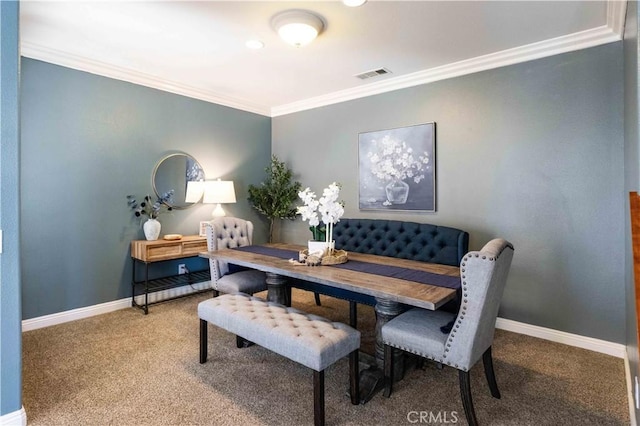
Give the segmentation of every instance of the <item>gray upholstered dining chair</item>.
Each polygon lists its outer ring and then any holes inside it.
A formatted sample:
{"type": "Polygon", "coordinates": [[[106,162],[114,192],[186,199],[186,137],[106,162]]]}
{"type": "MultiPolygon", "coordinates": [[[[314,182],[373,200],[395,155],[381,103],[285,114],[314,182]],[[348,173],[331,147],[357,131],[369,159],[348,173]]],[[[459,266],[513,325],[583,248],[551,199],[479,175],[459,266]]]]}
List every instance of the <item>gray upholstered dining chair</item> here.
{"type": "Polygon", "coordinates": [[[461,397],[467,421],[471,425],[478,425],[472,401],[469,371],[482,356],[487,381],[493,398],[501,398],[495,377],[491,351],[499,305],[506,282],[514,251],[513,246],[503,239],[494,239],[486,244],[481,250],[467,253],[461,262],[460,268],[462,284],[462,300],[460,309],[457,314],[441,311],[429,311],[417,308],[411,309],[392,319],[382,327],[381,333],[385,351],[384,360],[385,388],[384,395],[389,398],[392,390],[393,380],[393,364],[392,347],[421,356],[458,369],[461,397]]]}
{"type": "MultiPolygon", "coordinates": [[[[213,291],[216,296],[220,293],[230,293],[241,292],[249,294],[253,294],[267,289],[265,274],[261,271],[250,269],[245,270],[235,265],[231,265],[219,260],[211,259],[209,261],[213,291]]],[[[209,251],[247,246],[252,244],[253,224],[249,221],[232,217],[217,217],[212,220],[207,227],[207,243],[209,251]]]]}

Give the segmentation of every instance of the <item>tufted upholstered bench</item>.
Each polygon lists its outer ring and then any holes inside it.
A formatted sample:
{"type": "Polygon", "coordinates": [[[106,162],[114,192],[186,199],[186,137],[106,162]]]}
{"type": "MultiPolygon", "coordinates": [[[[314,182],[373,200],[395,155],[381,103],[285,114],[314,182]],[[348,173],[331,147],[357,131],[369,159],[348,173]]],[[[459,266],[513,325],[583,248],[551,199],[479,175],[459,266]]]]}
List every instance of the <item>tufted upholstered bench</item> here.
{"type": "Polygon", "coordinates": [[[324,370],[343,357],[349,355],[349,369],[351,402],[355,405],[359,403],[358,350],[360,346],[360,332],[342,323],[330,321],[322,317],[306,313],[242,293],[223,295],[198,303],[198,315],[200,319],[200,364],[207,361],[208,323],[213,324],[245,339],[314,370],[314,425],[323,425],[325,417],[324,411],[324,370]]]}
{"type": "MultiPolygon", "coordinates": [[[[455,266],[459,266],[462,259],[468,251],[469,234],[459,229],[443,226],[394,220],[341,218],[339,222],[335,224],[333,233],[336,249],[341,249],[346,251],[400,258],[455,266]]],[[[375,305],[375,299],[370,296],[341,289],[329,288],[305,281],[299,280],[290,280],[293,286],[304,289],[325,294],[358,303],[370,305],[375,305]]]]}

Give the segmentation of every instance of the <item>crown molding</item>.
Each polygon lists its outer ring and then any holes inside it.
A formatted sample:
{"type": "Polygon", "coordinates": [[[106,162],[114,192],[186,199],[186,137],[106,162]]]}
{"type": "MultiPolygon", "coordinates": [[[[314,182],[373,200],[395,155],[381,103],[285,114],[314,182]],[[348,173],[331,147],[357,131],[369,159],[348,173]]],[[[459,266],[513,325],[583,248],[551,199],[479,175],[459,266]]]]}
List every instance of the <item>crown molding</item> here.
{"type": "Polygon", "coordinates": [[[275,117],[365,97],[470,74],[491,69],[587,48],[621,40],[625,21],[627,0],[607,0],[607,24],[602,26],[580,32],[490,54],[385,80],[304,100],[272,107],[256,104],[248,100],[222,96],[203,89],[187,85],[130,69],[109,64],[59,50],[27,42],[21,42],[21,52],[23,56],[70,68],[149,87],[269,117],[275,117]]]}
{"type": "Polygon", "coordinates": [[[607,26],[616,34],[622,39],[624,30],[624,25],[626,16],[627,4],[627,0],[609,0],[607,3],[607,26]]]}
{"type": "MultiPolygon", "coordinates": [[[[596,46],[621,40],[620,34],[613,31],[609,26],[605,25],[576,33],[510,49],[409,74],[394,78],[390,78],[380,82],[367,84],[362,86],[271,108],[271,116],[274,117],[374,95],[424,84],[532,60],[596,46]]],[[[623,13],[621,22],[625,22],[623,13]]]]}
{"type": "Polygon", "coordinates": [[[243,99],[222,96],[205,90],[130,69],[109,64],[59,50],[24,41],[20,45],[22,56],[102,76],[124,81],[196,99],[266,116],[270,116],[270,107],[259,105],[243,99]]]}

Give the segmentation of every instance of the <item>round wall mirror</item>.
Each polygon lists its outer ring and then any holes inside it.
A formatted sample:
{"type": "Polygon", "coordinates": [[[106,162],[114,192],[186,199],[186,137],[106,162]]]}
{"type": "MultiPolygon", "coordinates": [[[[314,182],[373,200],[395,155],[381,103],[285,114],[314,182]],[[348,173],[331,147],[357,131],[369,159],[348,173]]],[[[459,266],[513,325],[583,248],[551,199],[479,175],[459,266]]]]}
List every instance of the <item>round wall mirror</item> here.
{"type": "Polygon", "coordinates": [[[204,170],[194,157],[183,153],[176,153],[165,156],[157,163],[152,174],[152,185],[155,192],[156,196],[160,197],[173,189],[173,201],[170,206],[176,209],[184,209],[192,206],[200,200],[201,194],[200,197],[195,197],[191,194],[187,195],[187,190],[190,182],[204,182],[205,178],[204,170]]]}

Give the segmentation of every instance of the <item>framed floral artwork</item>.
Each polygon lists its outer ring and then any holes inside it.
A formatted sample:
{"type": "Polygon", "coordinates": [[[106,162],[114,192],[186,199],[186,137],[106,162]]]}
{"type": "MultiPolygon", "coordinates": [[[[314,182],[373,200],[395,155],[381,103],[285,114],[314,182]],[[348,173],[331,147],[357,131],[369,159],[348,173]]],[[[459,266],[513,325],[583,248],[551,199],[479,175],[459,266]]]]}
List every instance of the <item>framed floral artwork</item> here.
{"type": "Polygon", "coordinates": [[[364,210],[373,209],[434,212],[436,208],[435,201],[435,149],[436,127],[435,123],[427,123],[412,126],[360,133],[358,138],[359,184],[359,209],[364,210]]]}

